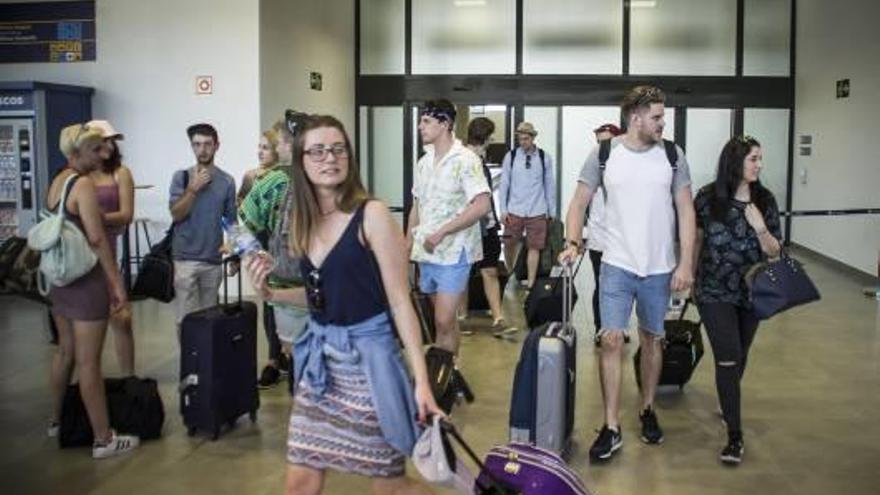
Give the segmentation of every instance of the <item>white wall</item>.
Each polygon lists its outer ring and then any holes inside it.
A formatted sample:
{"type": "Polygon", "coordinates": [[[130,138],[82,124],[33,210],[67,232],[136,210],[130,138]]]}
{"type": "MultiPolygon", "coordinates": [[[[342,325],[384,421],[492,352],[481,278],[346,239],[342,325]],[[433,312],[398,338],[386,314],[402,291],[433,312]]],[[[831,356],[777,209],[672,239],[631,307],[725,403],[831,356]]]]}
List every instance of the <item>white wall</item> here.
{"type": "Polygon", "coordinates": [[[93,114],[95,118],[106,118],[127,137],[121,146],[125,163],[132,168],[136,184],[152,184],[156,188],[136,193],[136,215],[154,220],[154,233],[160,233],[170,221],[167,204],[169,183],[173,171],[194,162],[184,129],[190,124],[199,121],[211,122],[218,129],[221,145],[216,160],[218,165],[239,180],[245,169],[255,165],[256,146],[259,136],[259,81],[258,0],[96,0],[97,61],[72,64],[43,63],[0,65],[0,80],[34,80],[94,87],[93,114]],[[196,75],[213,75],[214,95],[200,97],[195,94],[196,75]]]}
{"type": "Polygon", "coordinates": [[[260,93],[261,123],[265,129],[281,117],[285,108],[330,114],[340,119],[353,139],[356,121],[354,91],[355,86],[354,59],[354,1],[348,0],[260,0],[260,93]],[[312,70],[323,75],[323,88],[320,92],[309,88],[309,74],[312,70]]]}
{"type": "MultiPolygon", "coordinates": [[[[796,104],[793,204],[795,210],[815,209],[880,208],[880,149],[875,141],[880,102],[876,91],[880,86],[880,65],[876,54],[880,51],[880,33],[876,28],[876,19],[880,18],[880,3],[873,0],[851,0],[844,2],[829,2],[825,0],[798,0],[797,16],[796,104]],[[812,157],[798,156],[797,136],[805,134],[813,137],[812,157]],[[851,97],[844,99],[835,99],[835,80],[849,78],[851,83],[851,97]],[[799,177],[806,170],[807,184],[802,184],[799,177]]],[[[876,274],[880,242],[880,215],[867,216],[795,218],[791,235],[793,241],[868,273],[876,274]]]]}

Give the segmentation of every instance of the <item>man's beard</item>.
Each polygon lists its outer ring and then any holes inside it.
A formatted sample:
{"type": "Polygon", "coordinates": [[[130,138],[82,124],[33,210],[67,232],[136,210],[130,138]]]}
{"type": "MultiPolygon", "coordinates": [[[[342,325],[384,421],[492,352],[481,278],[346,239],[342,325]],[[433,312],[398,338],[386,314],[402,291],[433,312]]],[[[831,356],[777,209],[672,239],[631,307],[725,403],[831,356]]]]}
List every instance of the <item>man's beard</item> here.
{"type": "Polygon", "coordinates": [[[199,165],[208,165],[212,164],[214,157],[215,156],[211,155],[205,159],[199,156],[197,156],[197,161],[199,165]]]}

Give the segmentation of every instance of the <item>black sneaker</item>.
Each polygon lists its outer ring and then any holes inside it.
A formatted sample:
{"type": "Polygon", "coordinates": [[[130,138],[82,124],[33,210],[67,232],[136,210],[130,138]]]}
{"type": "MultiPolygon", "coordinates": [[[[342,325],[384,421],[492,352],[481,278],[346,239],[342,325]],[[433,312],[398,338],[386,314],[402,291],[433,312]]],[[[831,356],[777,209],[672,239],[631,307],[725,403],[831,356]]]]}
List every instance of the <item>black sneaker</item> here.
{"type": "Polygon", "coordinates": [[[282,353],[277,360],[277,368],[281,375],[284,375],[288,373],[290,368],[290,363],[286,355],[282,353]]]}
{"type": "Polygon", "coordinates": [[[741,463],[744,451],[744,444],[741,436],[737,435],[730,435],[728,443],[721,452],[720,457],[721,462],[726,464],[737,465],[741,463]]]}
{"type": "Polygon", "coordinates": [[[614,454],[618,450],[622,447],[622,435],[619,431],[615,431],[604,425],[600,431],[598,436],[589,450],[589,454],[591,461],[602,461],[610,459],[614,454]]]}
{"type": "Polygon", "coordinates": [[[654,409],[649,407],[640,413],[639,417],[642,424],[641,437],[642,441],[648,444],[659,444],[663,442],[664,438],[662,430],[659,425],[654,409]]]}
{"type": "Polygon", "coordinates": [[[258,381],[258,388],[263,389],[267,389],[279,384],[281,377],[281,373],[277,367],[270,365],[266,365],[263,369],[260,377],[258,381]]]}

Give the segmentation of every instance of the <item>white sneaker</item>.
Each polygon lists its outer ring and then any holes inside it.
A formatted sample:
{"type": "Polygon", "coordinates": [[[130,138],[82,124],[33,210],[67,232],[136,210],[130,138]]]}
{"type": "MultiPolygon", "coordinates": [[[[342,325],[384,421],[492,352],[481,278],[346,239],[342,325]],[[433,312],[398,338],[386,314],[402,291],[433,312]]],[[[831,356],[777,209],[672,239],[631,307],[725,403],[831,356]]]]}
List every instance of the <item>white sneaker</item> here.
{"type": "Polygon", "coordinates": [[[139,439],[137,436],[125,435],[117,435],[114,431],[109,442],[105,445],[93,444],[92,458],[97,459],[102,459],[125,453],[131,451],[139,446],[139,439]]]}
{"type": "Polygon", "coordinates": [[[59,436],[60,430],[60,423],[56,421],[52,420],[48,423],[47,432],[47,436],[50,438],[55,438],[59,436]]]}

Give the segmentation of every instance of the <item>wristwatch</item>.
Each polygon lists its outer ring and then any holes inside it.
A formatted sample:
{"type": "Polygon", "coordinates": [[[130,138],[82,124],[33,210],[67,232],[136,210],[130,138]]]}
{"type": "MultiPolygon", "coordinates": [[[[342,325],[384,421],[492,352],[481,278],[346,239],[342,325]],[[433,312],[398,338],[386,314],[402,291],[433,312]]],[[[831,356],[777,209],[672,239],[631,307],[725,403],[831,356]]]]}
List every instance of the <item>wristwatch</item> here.
{"type": "Polygon", "coordinates": [[[568,245],[576,248],[578,252],[579,253],[583,253],[583,247],[582,242],[577,241],[569,239],[567,242],[568,245]]]}

